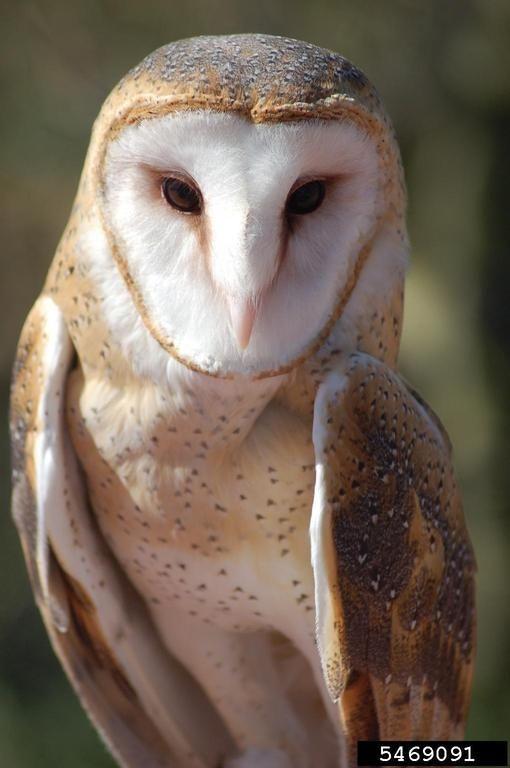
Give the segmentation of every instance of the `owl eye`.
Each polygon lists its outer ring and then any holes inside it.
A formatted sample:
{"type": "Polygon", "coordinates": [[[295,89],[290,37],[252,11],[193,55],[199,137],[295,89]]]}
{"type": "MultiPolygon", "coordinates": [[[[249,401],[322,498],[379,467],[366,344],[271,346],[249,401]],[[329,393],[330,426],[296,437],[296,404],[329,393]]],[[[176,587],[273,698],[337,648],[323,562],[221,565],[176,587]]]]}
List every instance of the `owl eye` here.
{"type": "Polygon", "coordinates": [[[201,196],[198,190],[194,187],[180,178],[174,177],[167,177],[162,180],[161,189],[162,193],[167,202],[174,208],[183,213],[193,214],[200,213],[201,209],[201,196]]]}
{"type": "Polygon", "coordinates": [[[290,193],[287,199],[286,208],[286,213],[294,215],[301,215],[310,213],[314,211],[320,206],[324,199],[325,195],[325,183],[320,180],[312,180],[300,186],[290,193]]]}

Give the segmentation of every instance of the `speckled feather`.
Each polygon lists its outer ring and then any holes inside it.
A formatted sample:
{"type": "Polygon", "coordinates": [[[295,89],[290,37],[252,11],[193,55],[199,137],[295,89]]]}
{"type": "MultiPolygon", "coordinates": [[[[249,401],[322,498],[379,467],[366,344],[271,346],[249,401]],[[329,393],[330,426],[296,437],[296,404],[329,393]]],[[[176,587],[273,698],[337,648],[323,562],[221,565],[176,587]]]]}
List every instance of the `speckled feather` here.
{"type": "Polygon", "coordinates": [[[330,529],[330,537],[323,546],[332,548],[330,579],[337,597],[324,633],[329,634],[326,668],[331,692],[338,699],[351,733],[352,760],[355,759],[356,739],[392,739],[397,731],[401,739],[461,738],[467,713],[474,661],[475,629],[474,581],[475,560],[465,525],[458,489],[452,472],[449,442],[438,420],[393,371],[369,356],[356,354],[344,366],[344,371],[329,381],[316,411],[317,460],[323,467],[324,494],[321,515],[330,529]],[[353,716],[360,688],[362,707],[377,714],[377,720],[353,716]]]}
{"type": "MultiPolygon", "coordinates": [[[[453,507],[458,532],[465,535],[448,452],[437,428],[394,373],[401,330],[403,271],[395,273],[391,290],[362,301],[372,238],[386,225],[405,243],[405,195],[399,155],[393,131],[377,93],[361,72],[341,56],[306,43],[261,34],[185,40],[161,48],[135,67],[111,93],[97,119],[75,204],[40,298],[22,334],[13,383],[11,426],[14,455],[14,511],[35,591],[50,636],[85,707],[122,765],[215,766],[219,757],[233,753],[227,733],[212,738],[214,717],[200,699],[201,723],[194,757],[192,722],[186,721],[175,731],[165,718],[166,695],[157,686],[181,685],[181,676],[165,666],[160,640],[154,650],[161,672],[141,679],[116,640],[119,625],[138,643],[150,632],[165,639],[169,657],[182,655],[191,638],[168,640],[168,622],[188,624],[194,634],[218,626],[235,632],[270,628],[290,637],[317,672],[320,664],[313,641],[315,610],[308,527],[312,504],[324,520],[329,514],[317,506],[319,476],[314,475],[315,460],[325,468],[320,482],[333,498],[348,473],[354,483],[353,460],[358,462],[361,490],[350,488],[349,505],[334,512],[324,546],[329,552],[328,586],[338,615],[332,642],[337,647],[333,668],[326,669],[330,690],[341,695],[342,718],[350,743],[359,733],[396,738],[460,734],[468,700],[472,650],[472,624],[465,627],[471,641],[467,652],[450,643],[457,673],[454,680],[444,664],[436,665],[430,649],[442,642],[443,621],[429,646],[430,624],[416,597],[425,569],[441,575],[453,560],[443,525],[432,568],[426,506],[403,506],[409,528],[394,540],[403,557],[392,576],[400,592],[392,604],[391,623],[380,591],[363,582],[369,566],[352,555],[367,526],[364,491],[389,516],[387,485],[361,483],[377,462],[373,439],[376,412],[381,440],[393,440],[384,395],[376,391],[373,412],[355,364],[347,372],[349,384],[342,403],[318,413],[317,397],[344,366],[346,355],[358,349],[382,362],[375,364],[376,382],[387,377],[432,441],[414,444],[403,468],[406,481],[430,459],[432,476],[420,482],[442,483],[441,504],[453,507]],[[320,119],[353,121],[371,136],[377,146],[385,205],[324,330],[300,358],[245,385],[217,367],[206,372],[218,377],[215,390],[193,381],[177,392],[165,391],[132,370],[104,317],[105,296],[97,283],[87,251],[87,234],[99,225],[148,335],[180,365],[196,366],[166,338],[146,308],[104,212],[104,161],[109,144],[125,126],[176,110],[234,111],[255,122],[320,119]],[[52,386],[66,438],[70,437],[85,483],[94,544],[89,546],[72,498],[62,513],[70,536],[62,536],[55,520],[46,531],[40,519],[38,438],[58,428],[39,405],[52,386]],[[58,313],[63,333],[69,333],[75,359],[60,361],[60,387],[48,380],[48,369],[41,361],[53,341],[46,327],[48,314],[58,313]],[[418,693],[422,674],[433,687],[438,716],[416,704],[418,694],[401,697],[398,718],[387,711],[388,690],[397,695],[409,674],[418,693]],[[134,585],[144,602],[135,618],[121,613],[116,628],[107,626],[104,594],[109,590],[124,605],[134,585]],[[324,429],[333,443],[324,462],[322,442],[312,444],[312,431],[327,413],[334,427],[324,429]],[[380,641],[367,658],[366,627],[377,627],[380,641]],[[41,560],[47,538],[52,579],[41,560]],[[336,434],[347,413],[347,441],[336,434]],[[408,643],[413,620],[420,644],[408,643]],[[92,569],[90,548],[103,553],[92,569]],[[135,746],[126,735],[126,724],[138,740],[135,746]],[[353,595],[362,598],[363,611],[357,610],[353,595]],[[444,479],[438,477],[437,461],[444,469],[444,479]]],[[[267,727],[301,766],[306,749],[290,720],[283,736],[268,704],[267,727]]],[[[211,653],[207,668],[209,697],[223,715],[230,696],[218,692],[214,669],[226,660],[211,653]]],[[[391,572],[376,538],[371,539],[367,559],[380,561],[381,579],[391,572]]],[[[473,567],[468,560],[460,584],[471,596],[473,567]]],[[[233,644],[231,664],[243,668],[244,655],[233,644]]],[[[233,735],[239,746],[247,746],[241,725],[233,735]]],[[[325,713],[319,703],[306,711],[309,718],[325,713]]],[[[257,720],[265,699],[254,700],[257,720]]]]}

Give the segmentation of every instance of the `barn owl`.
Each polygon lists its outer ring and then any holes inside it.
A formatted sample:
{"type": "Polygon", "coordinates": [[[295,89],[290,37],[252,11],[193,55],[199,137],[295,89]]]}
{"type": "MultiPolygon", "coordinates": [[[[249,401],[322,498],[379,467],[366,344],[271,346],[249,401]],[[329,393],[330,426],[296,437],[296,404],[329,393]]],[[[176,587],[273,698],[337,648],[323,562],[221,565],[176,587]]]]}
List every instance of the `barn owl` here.
{"type": "Polygon", "coordinates": [[[83,705],[120,766],[181,768],[325,768],[355,765],[357,740],[461,738],[470,694],[474,648],[474,561],[452,468],[450,443],[437,417],[396,371],[408,246],[405,223],[405,192],[397,143],[378,94],[361,71],[339,55],[303,42],[263,35],[192,38],[162,47],[129,72],[108,97],[96,121],[74,208],[41,293],[22,330],[13,380],[11,417],[14,475],[13,507],[35,596],[54,648],[83,705]]]}

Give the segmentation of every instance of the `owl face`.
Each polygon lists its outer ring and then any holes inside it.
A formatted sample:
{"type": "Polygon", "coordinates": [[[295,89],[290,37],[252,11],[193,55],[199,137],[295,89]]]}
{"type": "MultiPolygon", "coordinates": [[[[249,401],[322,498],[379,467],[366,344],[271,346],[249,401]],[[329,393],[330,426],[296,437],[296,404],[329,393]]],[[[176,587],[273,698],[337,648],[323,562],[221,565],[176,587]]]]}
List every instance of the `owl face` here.
{"type": "Polygon", "coordinates": [[[381,210],[381,189],[378,153],[372,139],[351,121],[315,120],[255,123],[238,114],[201,111],[180,111],[126,126],[107,148],[103,173],[103,213],[124,266],[125,275],[150,330],[179,358],[202,371],[253,376],[268,371],[277,372],[303,356],[333,317],[360,253],[369,240],[381,210]]]}

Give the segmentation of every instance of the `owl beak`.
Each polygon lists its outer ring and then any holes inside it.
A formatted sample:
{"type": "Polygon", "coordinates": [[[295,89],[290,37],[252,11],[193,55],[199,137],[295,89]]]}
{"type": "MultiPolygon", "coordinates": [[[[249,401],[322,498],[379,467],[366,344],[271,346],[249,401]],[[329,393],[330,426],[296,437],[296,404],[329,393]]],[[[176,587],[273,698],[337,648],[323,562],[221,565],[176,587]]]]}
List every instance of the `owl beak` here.
{"type": "Polygon", "coordinates": [[[238,346],[241,350],[245,350],[249,343],[256,317],[256,305],[252,299],[241,299],[234,297],[228,297],[227,302],[229,311],[232,330],[238,346]]]}

